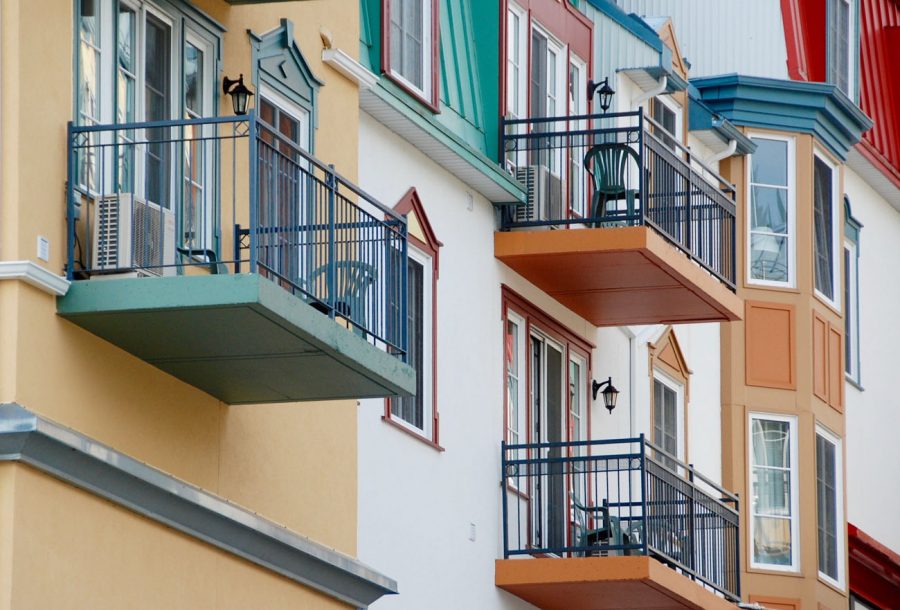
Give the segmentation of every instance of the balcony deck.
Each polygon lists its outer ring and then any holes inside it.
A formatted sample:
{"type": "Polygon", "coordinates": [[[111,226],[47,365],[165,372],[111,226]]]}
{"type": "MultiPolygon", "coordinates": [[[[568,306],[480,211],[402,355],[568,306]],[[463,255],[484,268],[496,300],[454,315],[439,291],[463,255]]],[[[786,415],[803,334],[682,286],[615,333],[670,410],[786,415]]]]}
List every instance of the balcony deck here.
{"type": "Polygon", "coordinates": [[[495,564],[495,585],[545,610],[599,610],[633,608],[725,609],[740,598],[739,512],[737,498],[692,468],[640,437],[633,438],[570,442],[553,442],[502,446],[504,557],[495,564]]]}
{"type": "Polygon", "coordinates": [[[321,400],[409,395],[415,392],[415,372],[406,362],[406,273],[407,242],[406,221],[252,114],[246,116],[69,128],[68,249],[67,273],[73,285],[56,306],[59,315],[147,362],[229,404],[321,400]]]}
{"type": "Polygon", "coordinates": [[[275,402],[374,397],[415,393],[415,373],[399,359],[365,341],[319,311],[256,273],[83,281],[73,283],[67,296],[59,298],[57,314],[162,370],[230,404],[275,402]]]}
{"type": "Polygon", "coordinates": [[[494,238],[495,257],[596,326],[639,324],[730,321],[741,319],[743,305],[735,293],[735,189],[640,112],[505,121],[504,146],[507,164],[528,189],[529,205],[504,208],[500,228],[494,238]]]}
{"type": "Polygon", "coordinates": [[[496,560],[495,585],[543,610],[736,610],[734,604],[699,586],[651,557],[636,556],[630,557],[540,558],[525,560],[496,560]]]}

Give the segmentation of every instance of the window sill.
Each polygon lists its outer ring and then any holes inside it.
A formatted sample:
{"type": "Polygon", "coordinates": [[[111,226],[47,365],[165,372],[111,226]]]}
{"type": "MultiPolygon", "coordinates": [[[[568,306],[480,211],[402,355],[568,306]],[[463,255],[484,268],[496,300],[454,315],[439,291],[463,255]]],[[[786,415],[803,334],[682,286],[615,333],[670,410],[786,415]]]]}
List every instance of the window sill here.
{"type": "Polygon", "coordinates": [[[813,290],[814,297],[822,304],[828,308],[831,312],[841,317],[842,313],[841,308],[834,302],[828,299],[829,298],[814,287],[813,290]]]}
{"type": "Polygon", "coordinates": [[[846,587],[839,584],[822,573],[817,571],[817,578],[818,582],[843,595],[847,595],[846,587]]]}
{"type": "Polygon", "coordinates": [[[406,426],[398,422],[387,416],[382,415],[382,421],[394,428],[400,431],[439,452],[444,452],[445,448],[441,446],[432,440],[410,429],[406,426]]]}
{"type": "Polygon", "coordinates": [[[796,294],[800,294],[800,290],[795,286],[787,284],[776,284],[774,283],[770,284],[757,282],[747,279],[745,279],[742,286],[746,289],[772,291],[796,294]]]}
{"type": "Polygon", "coordinates": [[[746,572],[750,573],[801,578],[805,578],[803,572],[798,568],[789,569],[789,568],[782,569],[761,567],[763,566],[759,566],[755,567],[748,567],[746,572]]]}
{"type": "Polygon", "coordinates": [[[401,77],[396,76],[392,72],[388,71],[383,74],[391,83],[400,89],[428,110],[433,114],[440,114],[440,109],[436,102],[430,101],[424,96],[422,92],[415,89],[411,86],[401,77]]]}
{"type": "Polygon", "coordinates": [[[864,393],[865,389],[860,382],[847,373],[845,373],[845,381],[850,385],[859,391],[864,393]]]}

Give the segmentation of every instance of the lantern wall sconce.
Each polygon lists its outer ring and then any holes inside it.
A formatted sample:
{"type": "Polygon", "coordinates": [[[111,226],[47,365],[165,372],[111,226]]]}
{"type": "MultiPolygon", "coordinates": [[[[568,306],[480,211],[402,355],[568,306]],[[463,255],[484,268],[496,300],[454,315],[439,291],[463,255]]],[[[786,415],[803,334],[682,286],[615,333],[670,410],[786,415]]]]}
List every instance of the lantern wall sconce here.
{"type": "Polygon", "coordinates": [[[596,400],[600,389],[605,387],[602,393],[604,405],[611,414],[616,405],[619,392],[613,385],[610,376],[607,381],[602,382],[592,381],[592,387],[593,399],[596,400]]]}
{"type": "Polygon", "coordinates": [[[611,99],[615,92],[609,84],[609,78],[608,77],[598,82],[590,80],[588,84],[588,101],[591,101],[596,93],[599,93],[600,97],[600,106],[603,112],[607,112],[611,105],[611,99]]]}
{"type": "Polygon", "coordinates": [[[239,116],[243,116],[247,113],[249,98],[254,95],[245,85],[243,81],[243,74],[240,74],[238,79],[231,79],[226,76],[223,79],[222,87],[224,93],[231,96],[234,114],[239,116]]]}

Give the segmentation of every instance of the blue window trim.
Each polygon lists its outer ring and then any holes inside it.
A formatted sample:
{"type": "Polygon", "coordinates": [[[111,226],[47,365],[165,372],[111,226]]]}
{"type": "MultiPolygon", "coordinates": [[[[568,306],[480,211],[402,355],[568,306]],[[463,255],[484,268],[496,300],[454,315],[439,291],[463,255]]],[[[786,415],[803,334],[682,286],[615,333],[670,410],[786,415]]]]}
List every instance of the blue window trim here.
{"type": "Polygon", "coordinates": [[[318,124],[317,108],[318,90],[324,83],[313,74],[294,36],[294,24],[288,19],[282,17],[279,27],[264,34],[257,34],[248,30],[252,49],[252,82],[256,92],[260,91],[261,84],[269,87],[309,113],[310,119],[309,148],[312,153],[315,149],[314,135],[318,124]]]}
{"type": "Polygon", "coordinates": [[[844,198],[844,238],[855,246],[855,258],[853,271],[855,289],[854,294],[849,296],[853,301],[853,309],[855,313],[854,328],[852,329],[856,336],[855,365],[855,372],[854,376],[845,372],[845,378],[860,390],[862,390],[861,361],[860,313],[859,282],[860,233],[863,226],[853,215],[849,197],[845,193],[844,198]]]}

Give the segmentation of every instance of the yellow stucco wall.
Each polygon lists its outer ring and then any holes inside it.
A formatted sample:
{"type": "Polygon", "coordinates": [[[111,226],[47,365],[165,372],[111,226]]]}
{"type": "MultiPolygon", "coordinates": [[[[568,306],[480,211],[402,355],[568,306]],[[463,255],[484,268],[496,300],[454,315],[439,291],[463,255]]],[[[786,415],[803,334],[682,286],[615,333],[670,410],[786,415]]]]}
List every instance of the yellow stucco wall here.
{"type": "MultiPolygon", "coordinates": [[[[356,401],[232,407],[225,405],[57,316],[55,298],[19,281],[0,281],[0,402],[14,402],[189,482],[223,496],[310,538],[351,555],[356,551],[356,401]]],[[[111,601],[129,591],[129,608],[241,608],[332,607],[314,595],[300,602],[301,588],[73,489],[18,468],[16,488],[15,607],[123,607],[111,601]],[[144,552],[160,559],[156,574],[144,574],[129,564],[144,552]],[[183,583],[163,592],[141,588],[163,577],[183,583]],[[262,602],[255,595],[270,589],[272,599],[262,602]],[[89,604],[75,595],[93,591],[89,604]],[[72,577],[50,579],[55,571],[72,577]]],[[[56,0],[2,0],[0,10],[0,260],[31,260],[63,274],[65,243],[66,123],[73,117],[73,3],[56,0]],[[51,261],[45,264],[36,259],[35,242],[38,234],[51,239],[51,261]]],[[[198,0],[195,4],[225,26],[223,74],[251,73],[248,29],[261,34],[278,26],[282,16],[293,20],[297,40],[316,76],[325,83],[320,92],[315,155],[352,180],[357,174],[358,94],[355,86],[321,62],[320,27],[333,32],[335,43],[354,57],[358,51],[358,0],[317,0],[231,7],[223,0],[198,0]]],[[[8,577],[7,538],[0,536],[0,610],[8,577]]],[[[0,516],[4,515],[4,487],[10,466],[0,466],[0,516]]],[[[221,114],[231,114],[229,98],[221,99],[221,114]]],[[[9,525],[0,517],[0,533],[9,525]]]]}
{"type": "MultiPolygon", "coordinates": [[[[313,610],[345,609],[346,605],[144,518],[22,465],[0,465],[0,524],[14,520],[15,535],[11,545],[13,588],[7,596],[9,610],[24,610],[36,608],[110,610],[125,608],[136,610],[194,610],[200,608],[219,610],[245,609],[272,610],[301,608],[313,610]],[[11,513],[8,498],[10,485],[14,490],[11,513]]],[[[0,601],[3,590],[0,579],[0,601]]]]}

